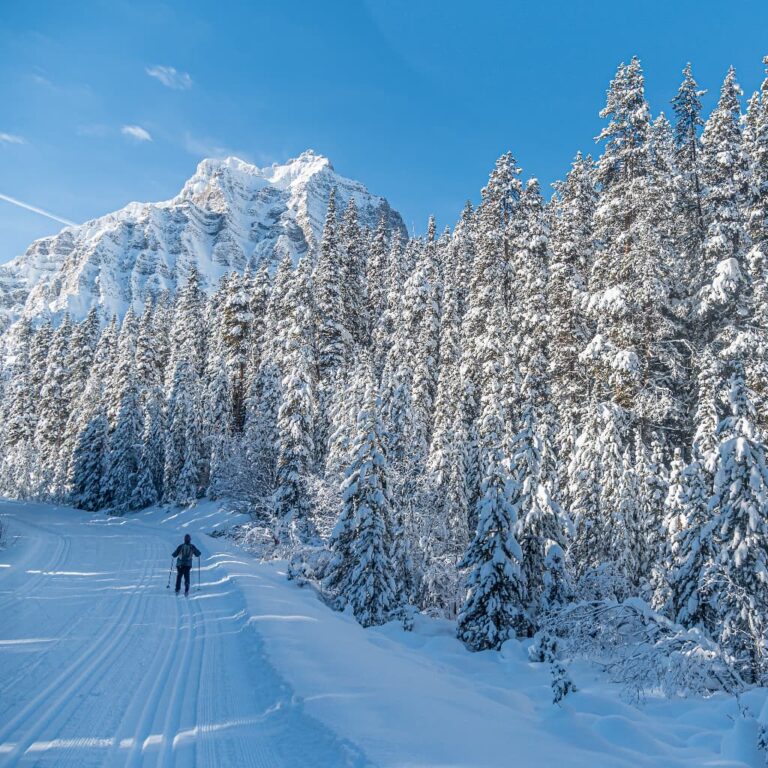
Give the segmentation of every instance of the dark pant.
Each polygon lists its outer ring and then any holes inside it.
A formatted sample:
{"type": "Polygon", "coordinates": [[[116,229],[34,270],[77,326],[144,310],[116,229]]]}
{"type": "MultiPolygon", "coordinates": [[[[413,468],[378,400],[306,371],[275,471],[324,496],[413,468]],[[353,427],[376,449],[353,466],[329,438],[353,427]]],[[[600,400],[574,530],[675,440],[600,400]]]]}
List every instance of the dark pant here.
{"type": "Polygon", "coordinates": [[[185,584],[185,593],[188,593],[190,584],[190,578],[191,566],[177,566],[177,574],[175,591],[178,592],[180,591],[182,576],[183,576],[185,584]]]}

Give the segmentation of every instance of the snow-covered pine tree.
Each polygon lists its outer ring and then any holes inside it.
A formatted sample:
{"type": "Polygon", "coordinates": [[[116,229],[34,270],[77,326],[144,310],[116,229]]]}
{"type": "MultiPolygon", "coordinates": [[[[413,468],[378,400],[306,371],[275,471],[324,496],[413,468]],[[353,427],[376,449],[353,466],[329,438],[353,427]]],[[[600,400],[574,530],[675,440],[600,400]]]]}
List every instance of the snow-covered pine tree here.
{"type": "MultiPolygon", "coordinates": [[[[46,319],[35,331],[31,341],[29,369],[29,384],[33,393],[40,393],[48,366],[48,361],[53,334],[53,328],[50,319],[46,319]]],[[[39,411],[35,408],[30,414],[31,422],[36,432],[39,417],[39,411]]]]}
{"type": "Polygon", "coordinates": [[[510,292],[509,279],[510,244],[508,227],[517,208],[522,189],[519,179],[520,170],[510,152],[499,157],[482,194],[482,199],[474,217],[475,250],[468,290],[466,311],[462,324],[462,354],[461,367],[463,383],[462,408],[468,423],[474,423],[479,417],[481,384],[484,356],[482,350],[489,318],[498,300],[506,309],[510,292]]]}
{"type": "Polygon", "coordinates": [[[102,492],[102,482],[104,474],[104,459],[108,446],[108,433],[109,427],[104,407],[100,405],[87,422],[77,438],[70,466],[70,472],[67,484],[70,491],[72,503],[79,508],[91,511],[99,510],[103,505],[102,492]]]}
{"type": "Polygon", "coordinates": [[[156,504],[163,497],[163,478],[165,445],[162,406],[159,396],[159,389],[153,388],[145,398],[143,411],[144,419],[141,441],[141,452],[138,464],[135,484],[132,490],[129,505],[131,509],[141,509],[156,504]]]}
{"type": "Polygon", "coordinates": [[[568,553],[571,566],[577,579],[593,585],[585,590],[591,598],[595,587],[602,596],[626,589],[624,574],[616,572],[617,552],[615,538],[621,534],[617,529],[622,523],[619,517],[622,494],[622,476],[625,470],[626,428],[627,414],[618,406],[611,403],[601,403],[588,410],[584,427],[576,442],[576,449],[569,468],[570,493],[575,530],[573,542],[568,553]],[[596,584],[592,577],[602,578],[599,571],[606,571],[610,583],[596,584]]]}
{"type": "Polygon", "coordinates": [[[184,357],[194,374],[201,376],[203,372],[206,353],[205,308],[205,297],[200,284],[200,275],[194,265],[189,271],[185,282],[177,295],[172,311],[172,323],[170,333],[170,357],[166,369],[168,376],[172,378],[175,367],[180,357],[184,357]]]}
{"type": "Polygon", "coordinates": [[[5,492],[24,499],[32,493],[32,477],[34,470],[32,463],[32,446],[35,430],[33,377],[32,372],[32,349],[34,341],[34,333],[31,323],[23,318],[14,330],[14,342],[15,354],[8,371],[9,381],[4,393],[3,413],[4,419],[2,472],[0,479],[5,492]]]}
{"type": "Polygon", "coordinates": [[[372,319],[373,324],[372,339],[374,372],[378,381],[382,380],[386,364],[389,358],[394,338],[395,326],[399,318],[402,306],[402,289],[405,278],[405,264],[403,258],[400,232],[395,232],[391,239],[386,261],[386,269],[384,273],[384,305],[380,314],[373,314],[372,319]]]}
{"type": "Polygon", "coordinates": [[[370,321],[368,310],[366,271],[367,265],[365,237],[358,223],[357,207],[354,197],[351,197],[341,219],[339,231],[339,243],[343,277],[342,284],[342,292],[345,315],[344,323],[354,344],[364,346],[368,344],[370,321]]]}
{"type": "Polygon", "coordinates": [[[457,635],[472,650],[497,649],[510,637],[527,634],[531,625],[525,611],[526,594],[522,565],[522,551],[514,533],[516,523],[515,510],[510,500],[511,483],[509,462],[502,442],[493,447],[484,462],[485,466],[477,512],[478,524],[474,538],[459,566],[470,570],[467,580],[467,596],[458,617],[457,635]]]}
{"type": "MultiPolygon", "coordinates": [[[[77,452],[85,450],[82,444],[83,435],[90,429],[101,440],[101,428],[100,417],[107,418],[108,397],[105,392],[107,385],[112,379],[116,363],[117,345],[117,332],[116,319],[113,315],[111,322],[104,328],[92,353],[92,362],[85,385],[74,403],[68,419],[57,471],[58,481],[58,494],[60,498],[69,499],[74,495],[82,494],[82,466],[78,469],[73,464],[77,452]]],[[[100,455],[97,463],[95,457],[90,462],[90,475],[100,483],[104,467],[104,456],[100,455]]],[[[101,488],[98,492],[88,493],[89,503],[101,504],[101,488]]],[[[106,453],[109,425],[107,420],[107,433],[99,450],[106,453]]],[[[96,326],[91,331],[96,332],[96,326]]]]}
{"type": "Polygon", "coordinates": [[[147,391],[162,386],[162,373],[161,362],[159,358],[159,344],[156,336],[155,317],[155,305],[150,299],[146,304],[138,324],[135,353],[135,369],[138,385],[142,398],[147,391]]]}
{"type": "Polygon", "coordinates": [[[23,319],[15,329],[15,355],[9,367],[9,377],[11,384],[6,392],[7,399],[4,403],[4,414],[6,423],[4,433],[6,444],[6,450],[33,438],[34,434],[34,419],[33,415],[34,401],[31,366],[32,366],[31,352],[34,336],[34,331],[29,320],[23,319]]]}
{"type": "Polygon", "coordinates": [[[388,282],[387,278],[389,269],[389,233],[387,225],[387,212],[383,211],[371,239],[369,247],[369,254],[366,265],[367,305],[366,312],[369,325],[367,333],[373,340],[375,336],[375,331],[387,307],[388,282]]]}
{"type": "MultiPolygon", "coordinates": [[[[672,102],[675,119],[675,139],[676,151],[675,160],[679,175],[678,187],[678,213],[681,219],[680,228],[681,243],[694,267],[700,258],[699,252],[703,242],[705,231],[703,207],[703,193],[701,179],[701,147],[699,135],[699,128],[704,125],[701,115],[701,97],[707,92],[699,89],[693,77],[691,65],[689,62],[683,70],[683,80],[675,97],[672,102]]],[[[689,280],[697,278],[696,271],[690,270],[687,275],[689,280]]]]}
{"type": "Polygon", "coordinates": [[[286,373],[281,383],[282,399],[277,418],[277,442],[276,487],[274,496],[277,536],[285,543],[310,541],[317,535],[312,519],[307,479],[314,466],[316,454],[314,441],[317,405],[316,398],[316,382],[317,360],[313,357],[314,347],[312,336],[311,277],[308,261],[302,260],[294,274],[293,283],[289,293],[290,315],[285,335],[285,363],[286,373]]]}
{"type": "Polygon", "coordinates": [[[240,369],[238,365],[230,366],[225,356],[230,351],[219,338],[218,343],[212,343],[207,362],[205,392],[203,403],[203,422],[206,456],[208,461],[207,494],[212,498],[219,498],[226,483],[227,466],[227,457],[236,420],[232,410],[237,399],[232,392],[233,383],[230,377],[231,373],[237,374],[240,369]]]}
{"type": "Polygon", "coordinates": [[[659,570],[662,566],[664,545],[664,504],[669,492],[669,482],[661,445],[655,432],[651,437],[650,446],[646,444],[638,430],[635,435],[635,465],[638,486],[637,513],[641,536],[637,550],[639,578],[647,584],[655,583],[664,576],[659,570]]]}
{"type": "MultiPolygon", "coordinates": [[[[751,285],[751,297],[748,354],[745,364],[747,383],[754,395],[759,428],[764,432],[768,429],[768,77],[763,81],[759,95],[755,93],[750,100],[745,122],[745,149],[748,156],[750,181],[745,216],[751,246],[747,255],[747,264],[751,285]]],[[[763,61],[768,68],[768,55],[763,61]]]]}
{"type": "Polygon", "coordinates": [[[603,457],[598,441],[600,430],[600,407],[593,406],[585,409],[583,424],[574,444],[574,449],[568,464],[567,477],[567,490],[574,527],[574,538],[567,553],[574,576],[578,579],[590,568],[604,561],[607,555],[606,524],[601,512],[603,457]]]}
{"type": "Polygon", "coordinates": [[[678,423],[683,413],[677,398],[681,389],[679,355],[675,341],[679,335],[674,317],[670,313],[670,237],[660,222],[671,220],[674,199],[671,185],[660,183],[671,160],[671,136],[665,120],[652,127],[644,90],[644,80],[639,61],[634,57],[629,65],[621,65],[609,89],[606,106],[600,115],[611,119],[598,138],[606,144],[597,166],[597,179],[602,190],[595,217],[596,258],[590,278],[588,307],[595,324],[595,334],[580,357],[592,367],[596,400],[610,399],[638,419],[655,423],[678,423]]]}
{"type": "Polygon", "coordinates": [[[350,462],[357,429],[357,415],[365,405],[366,388],[371,370],[368,357],[361,357],[345,379],[340,381],[334,392],[334,397],[329,410],[329,420],[331,427],[328,451],[325,458],[325,473],[330,483],[338,484],[350,462]]]}
{"type": "Polygon", "coordinates": [[[347,315],[344,303],[345,290],[344,281],[346,277],[339,239],[339,228],[336,216],[336,192],[334,187],[331,193],[320,248],[320,252],[314,272],[314,289],[317,305],[319,366],[321,381],[325,385],[349,360],[352,344],[352,336],[346,324],[347,315]]]}
{"type": "Polygon", "coordinates": [[[406,284],[406,306],[405,319],[408,324],[408,332],[413,342],[408,349],[411,357],[410,364],[413,374],[412,406],[413,420],[411,455],[413,459],[412,465],[417,473],[424,470],[428,454],[431,435],[440,358],[440,319],[443,287],[439,269],[437,251],[434,241],[428,240],[422,252],[422,261],[406,284]]]}
{"type": "Polygon", "coordinates": [[[122,405],[123,395],[126,387],[136,387],[136,347],[138,328],[138,322],[134,310],[130,306],[124,317],[117,337],[115,357],[110,379],[105,389],[105,395],[107,399],[107,416],[110,422],[110,426],[114,427],[118,411],[122,405]]]}
{"type": "Polygon", "coordinates": [[[462,288],[457,283],[459,268],[454,260],[446,260],[445,267],[444,305],[440,330],[440,359],[433,425],[427,468],[426,506],[422,513],[424,517],[423,551],[424,567],[419,604],[432,613],[454,617],[461,599],[459,579],[456,564],[465,552],[469,542],[469,514],[467,492],[467,434],[460,409],[461,381],[459,366],[461,350],[459,306],[462,288]]]}
{"type": "Polygon", "coordinates": [[[251,343],[251,333],[254,320],[249,298],[246,291],[247,287],[246,281],[234,272],[228,280],[221,310],[221,332],[222,355],[226,363],[229,382],[230,413],[226,419],[236,433],[242,432],[245,421],[246,375],[248,360],[248,350],[251,343]]]}
{"type": "Polygon", "coordinates": [[[107,449],[104,458],[104,473],[102,478],[101,497],[102,504],[110,507],[114,513],[119,514],[127,510],[136,482],[141,454],[142,434],[143,430],[138,388],[136,381],[135,372],[130,372],[127,379],[121,383],[122,394],[113,429],[109,435],[107,449]]]}
{"type": "Polygon", "coordinates": [[[765,680],[768,672],[768,517],[765,513],[768,502],[768,471],[763,444],[764,437],[756,430],[754,405],[745,383],[743,367],[734,361],[727,393],[730,411],[717,428],[719,441],[716,460],[713,495],[709,505],[712,518],[711,535],[714,558],[705,564],[703,581],[708,590],[716,623],[709,628],[731,654],[745,679],[755,682],[765,680]]]}
{"type": "MultiPolygon", "coordinates": [[[[281,395],[280,383],[283,377],[284,351],[283,324],[291,315],[289,303],[289,290],[293,277],[293,265],[289,256],[285,256],[278,266],[267,305],[258,353],[252,355],[254,370],[250,381],[246,403],[246,419],[244,437],[244,451],[247,468],[247,487],[242,488],[241,493],[263,512],[272,511],[272,495],[274,490],[277,436],[277,421],[281,395]]],[[[254,322],[258,324],[258,317],[254,314],[254,322]]]]}
{"type": "Polygon", "coordinates": [[[741,205],[746,193],[748,167],[742,139],[740,102],[741,90],[736,80],[735,71],[731,67],[721,88],[718,104],[706,122],[702,136],[702,180],[705,188],[704,213],[707,224],[698,311],[701,331],[706,342],[717,338],[716,346],[719,350],[729,342],[731,335],[726,329],[740,326],[747,316],[744,259],[747,239],[741,205]]]}
{"type": "Polygon", "coordinates": [[[359,412],[357,435],[353,457],[342,484],[343,506],[329,543],[332,558],[327,568],[323,586],[332,596],[337,608],[341,610],[348,608],[363,626],[381,624],[396,616],[400,607],[401,591],[394,578],[396,571],[392,558],[393,538],[387,460],[384,434],[380,413],[381,405],[374,383],[370,380],[366,394],[366,406],[359,412]]]}
{"type": "MultiPolygon", "coordinates": [[[[554,415],[551,403],[549,351],[549,322],[547,292],[548,268],[551,255],[549,248],[549,234],[538,182],[532,178],[518,201],[519,233],[512,244],[511,264],[517,289],[509,301],[513,317],[511,325],[517,330],[514,345],[520,381],[519,400],[511,414],[511,427],[515,432],[511,442],[511,463],[513,482],[510,496],[517,521],[515,533],[523,552],[522,564],[527,597],[527,612],[533,621],[542,607],[547,552],[552,542],[564,550],[566,543],[565,535],[568,525],[557,500],[557,476],[552,436],[554,415]]],[[[511,396],[504,397],[511,411],[511,396]]]]}
{"type": "Polygon", "coordinates": [[[444,291],[444,307],[440,330],[440,361],[434,411],[434,422],[429,453],[428,466],[434,518],[444,554],[450,554],[455,560],[465,551],[468,543],[468,527],[466,489],[466,434],[459,406],[461,397],[460,357],[461,351],[461,327],[459,313],[460,287],[457,283],[458,271],[454,266],[454,271],[446,276],[446,283],[444,291]]]}
{"type": "Polygon", "coordinates": [[[248,346],[248,357],[246,373],[246,401],[250,386],[260,363],[265,333],[267,325],[267,316],[272,288],[272,280],[266,263],[262,263],[258,270],[245,282],[245,288],[249,301],[249,306],[251,317],[251,340],[248,346]]]}
{"type": "MultiPolygon", "coordinates": [[[[618,486],[612,495],[611,545],[611,559],[618,575],[622,578],[633,593],[638,589],[642,577],[646,575],[642,569],[646,557],[647,545],[644,539],[643,522],[641,518],[641,493],[638,469],[633,461],[629,445],[623,451],[621,470],[618,480],[618,486]]],[[[621,594],[616,597],[627,597],[627,594],[621,594]]]]}
{"type": "Polygon", "coordinates": [[[470,282],[476,253],[475,230],[475,218],[472,204],[468,201],[465,205],[451,238],[446,256],[445,273],[447,277],[453,276],[453,284],[457,293],[457,303],[459,319],[462,321],[467,309],[470,282]]]}
{"type": "Polygon", "coordinates": [[[558,428],[556,438],[558,453],[560,457],[560,486],[567,496],[566,470],[583,417],[584,395],[589,389],[585,367],[578,357],[592,335],[592,327],[582,307],[594,253],[593,220],[597,197],[594,181],[594,164],[590,156],[584,157],[578,153],[564,182],[556,184],[556,197],[550,209],[551,221],[550,247],[552,251],[547,292],[551,346],[551,378],[552,400],[557,409],[558,428]]]}
{"type": "Polygon", "coordinates": [[[54,472],[52,496],[57,501],[66,499],[66,480],[77,434],[78,412],[78,405],[86,387],[94,360],[94,355],[99,336],[99,321],[96,309],[92,308],[84,320],[74,326],[63,367],[66,372],[66,379],[64,383],[64,400],[67,405],[66,411],[63,415],[64,421],[63,432],[58,446],[54,472]]]}
{"type": "Polygon", "coordinates": [[[203,440],[200,407],[200,381],[195,367],[185,356],[177,358],[170,380],[166,399],[164,467],[163,484],[163,499],[168,502],[186,503],[198,498],[202,490],[203,440]]]}
{"type": "Polygon", "coordinates": [[[679,529],[674,536],[672,547],[677,549],[670,575],[670,584],[673,614],[675,619],[685,626],[713,626],[714,620],[708,594],[709,589],[704,579],[706,566],[715,558],[712,535],[715,521],[709,509],[709,502],[712,491],[712,477],[704,467],[702,458],[694,451],[694,457],[684,470],[681,479],[681,506],[683,513],[679,529]]]}
{"type": "Polygon", "coordinates": [[[72,326],[69,315],[66,313],[61,323],[52,336],[46,367],[37,403],[38,420],[35,439],[39,479],[38,493],[44,498],[50,498],[54,491],[55,474],[59,448],[62,440],[70,407],[67,397],[68,393],[67,384],[69,373],[67,369],[68,355],[72,339],[72,326]]]}
{"type": "Polygon", "coordinates": [[[547,574],[547,555],[554,544],[563,552],[566,546],[567,520],[555,497],[557,479],[553,452],[548,433],[550,429],[538,412],[537,404],[530,393],[529,375],[523,381],[523,402],[518,431],[511,441],[511,467],[513,482],[510,488],[510,500],[516,520],[515,534],[522,551],[522,563],[527,599],[527,612],[533,621],[538,613],[547,608],[544,596],[545,587],[560,577],[547,574]]]}
{"type": "MultiPolygon", "coordinates": [[[[458,637],[472,650],[499,648],[504,641],[517,634],[526,635],[531,625],[526,612],[526,587],[522,570],[523,552],[515,536],[517,522],[516,509],[512,502],[514,480],[509,459],[509,449],[505,425],[505,407],[501,397],[503,370],[500,349],[486,360],[479,431],[482,447],[482,476],[476,512],[477,525],[473,540],[459,566],[469,570],[467,585],[468,594],[458,617],[458,637]]],[[[499,301],[496,316],[492,317],[492,326],[502,311],[499,301]]]]}
{"type": "Polygon", "coordinates": [[[681,547],[682,533],[685,525],[687,505],[685,475],[686,467],[680,447],[675,448],[669,471],[667,493],[663,501],[662,522],[660,529],[660,544],[654,579],[651,603],[654,609],[670,618],[674,615],[673,595],[671,587],[681,547]]]}

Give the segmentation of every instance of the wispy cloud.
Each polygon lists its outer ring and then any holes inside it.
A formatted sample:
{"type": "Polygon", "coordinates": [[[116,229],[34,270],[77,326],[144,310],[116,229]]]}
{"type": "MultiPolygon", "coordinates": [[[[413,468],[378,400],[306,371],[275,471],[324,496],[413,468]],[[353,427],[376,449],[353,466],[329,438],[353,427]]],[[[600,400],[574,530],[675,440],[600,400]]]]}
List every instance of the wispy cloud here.
{"type": "Polygon", "coordinates": [[[17,135],[6,133],[0,132],[0,143],[15,144],[27,144],[26,140],[22,137],[17,135]]]}
{"type": "Polygon", "coordinates": [[[186,151],[190,154],[197,157],[220,159],[232,156],[235,156],[250,163],[252,160],[249,153],[221,144],[214,139],[195,137],[188,133],[183,136],[183,144],[186,151]]]}
{"type": "Polygon", "coordinates": [[[166,87],[177,90],[189,90],[193,84],[192,78],[188,73],[179,71],[175,67],[156,65],[145,69],[147,75],[156,79],[166,87]]]}
{"type": "Polygon", "coordinates": [[[37,85],[48,88],[53,88],[53,83],[46,77],[38,73],[34,73],[30,75],[31,80],[37,85]]]}
{"type": "Polygon", "coordinates": [[[141,142],[152,142],[152,136],[147,130],[140,126],[136,125],[124,125],[121,129],[122,134],[141,142]]]}
{"type": "Polygon", "coordinates": [[[76,223],[47,211],[9,196],[0,193],[0,200],[7,202],[16,206],[33,212],[58,222],[71,226],[77,226],[76,223]]]}

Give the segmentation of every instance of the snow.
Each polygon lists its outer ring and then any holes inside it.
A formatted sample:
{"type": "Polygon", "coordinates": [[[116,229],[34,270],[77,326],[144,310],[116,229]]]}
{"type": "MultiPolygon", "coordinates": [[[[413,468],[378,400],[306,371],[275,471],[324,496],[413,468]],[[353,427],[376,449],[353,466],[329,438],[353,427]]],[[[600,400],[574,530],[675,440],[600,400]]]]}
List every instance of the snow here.
{"type": "Polygon", "coordinates": [[[455,639],[453,623],[418,617],[412,634],[393,624],[364,630],[348,615],[330,611],[309,587],[302,589],[285,579],[285,563],[258,563],[225,539],[204,534],[240,521],[211,502],[173,512],[157,509],[124,518],[110,518],[52,506],[0,501],[0,519],[8,527],[7,548],[0,552],[0,758],[2,765],[75,766],[101,765],[230,766],[427,766],[479,768],[486,766],[759,766],[754,715],[768,709],[764,690],[751,691],[742,701],[753,717],[741,718],[735,700],[721,695],[707,700],[650,700],[640,708],[621,701],[617,690],[586,665],[570,670],[578,690],[555,707],[546,666],[529,662],[524,644],[509,640],[499,652],[470,653],[455,639]],[[196,571],[190,598],[176,597],[165,588],[171,552],[186,531],[202,551],[200,591],[196,571]]]}
{"type": "Polygon", "coordinates": [[[718,263],[715,269],[715,276],[712,282],[712,291],[714,299],[721,302],[726,302],[730,296],[734,294],[742,278],[741,271],[738,261],[733,258],[728,258],[723,260],[718,263]]]}

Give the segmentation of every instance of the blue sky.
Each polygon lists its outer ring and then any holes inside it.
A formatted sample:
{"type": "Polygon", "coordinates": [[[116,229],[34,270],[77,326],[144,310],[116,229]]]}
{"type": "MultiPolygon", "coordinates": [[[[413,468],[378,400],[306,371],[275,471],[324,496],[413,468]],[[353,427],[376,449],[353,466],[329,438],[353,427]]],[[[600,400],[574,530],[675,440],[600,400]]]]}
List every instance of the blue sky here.
{"type": "MultiPolygon", "coordinates": [[[[133,200],[161,200],[175,195],[203,156],[235,154],[261,165],[285,160],[310,147],[328,156],[341,174],[363,181],[373,192],[385,195],[416,231],[423,231],[429,213],[435,213],[440,227],[453,224],[466,198],[475,200],[497,156],[509,148],[527,175],[536,175],[545,186],[563,175],[577,150],[593,151],[605,90],[619,62],[639,54],[646,73],[648,97],[654,113],[668,108],[686,61],[692,61],[698,83],[709,90],[704,107],[710,107],[729,64],[734,64],[746,95],[758,87],[763,77],[762,56],[768,53],[768,2],[653,0],[635,3],[594,1],[464,2],[429,0],[242,2],[189,0],[173,3],[139,0],[0,2],[0,193],[77,223],[113,210],[133,200]]],[[[32,239],[57,231],[62,224],[0,198],[0,263],[23,251],[32,239]]]]}

